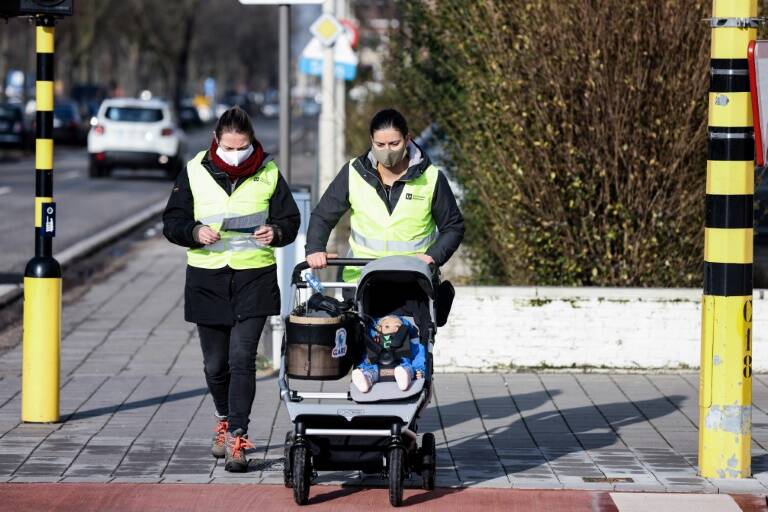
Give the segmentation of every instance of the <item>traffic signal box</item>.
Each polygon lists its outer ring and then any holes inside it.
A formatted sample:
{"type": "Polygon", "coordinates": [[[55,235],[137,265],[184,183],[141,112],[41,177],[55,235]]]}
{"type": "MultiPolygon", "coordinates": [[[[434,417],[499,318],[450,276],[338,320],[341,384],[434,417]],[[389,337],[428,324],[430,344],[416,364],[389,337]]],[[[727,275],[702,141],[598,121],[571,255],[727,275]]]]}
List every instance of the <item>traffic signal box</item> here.
{"type": "Polygon", "coordinates": [[[0,4],[0,16],[5,18],[23,16],[49,15],[52,16],[68,16],[73,14],[73,8],[74,0],[3,0],[0,4]]]}

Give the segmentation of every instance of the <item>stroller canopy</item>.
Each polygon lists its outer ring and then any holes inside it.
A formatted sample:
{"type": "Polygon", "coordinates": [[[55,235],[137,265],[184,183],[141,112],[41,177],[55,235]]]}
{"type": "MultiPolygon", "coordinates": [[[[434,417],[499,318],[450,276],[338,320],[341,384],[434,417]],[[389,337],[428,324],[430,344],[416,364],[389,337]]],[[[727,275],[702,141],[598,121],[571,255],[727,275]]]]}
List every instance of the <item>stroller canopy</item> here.
{"type": "Polygon", "coordinates": [[[423,341],[427,339],[430,325],[435,321],[433,306],[435,291],[433,283],[433,275],[428,264],[413,256],[388,256],[369,263],[363,268],[356,292],[356,300],[360,312],[371,318],[379,318],[386,315],[395,314],[411,317],[416,323],[423,341]]]}
{"type": "Polygon", "coordinates": [[[430,300],[434,298],[435,292],[433,286],[433,274],[428,264],[413,256],[388,256],[372,261],[363,267],[356,291],[356,301],[362,300],[366,288],[381,281],[392,283],[417,283],[430,300]]]}

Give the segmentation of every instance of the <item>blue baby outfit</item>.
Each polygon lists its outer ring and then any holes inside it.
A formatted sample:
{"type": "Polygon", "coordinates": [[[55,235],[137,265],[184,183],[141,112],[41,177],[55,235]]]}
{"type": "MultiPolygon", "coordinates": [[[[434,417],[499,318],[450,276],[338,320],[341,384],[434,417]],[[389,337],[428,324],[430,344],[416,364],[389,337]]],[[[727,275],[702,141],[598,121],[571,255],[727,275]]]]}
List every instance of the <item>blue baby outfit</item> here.
{"type": "MultiPolygon", "coordinates": [[[[406,319],[399,316],[398,317],[407,328],[411,351],[413,358],[401,357],[397,364],[411,370],[413,375],[417,372],[426,372],[425,349],[419,341],[417,328],[406,319]]],[[[367,355],[364,355],[362,360],[359,365],[358,368],[368,375],[372,383],[377,382],[379,377],[379,365],[368,361],[367,355]]],[[[377,334],[373,326],[369,330],[370,337],[374,338],[377,334]]],[[[375,319],[374,325],[377,325],[379,319],[375,319]]]]}

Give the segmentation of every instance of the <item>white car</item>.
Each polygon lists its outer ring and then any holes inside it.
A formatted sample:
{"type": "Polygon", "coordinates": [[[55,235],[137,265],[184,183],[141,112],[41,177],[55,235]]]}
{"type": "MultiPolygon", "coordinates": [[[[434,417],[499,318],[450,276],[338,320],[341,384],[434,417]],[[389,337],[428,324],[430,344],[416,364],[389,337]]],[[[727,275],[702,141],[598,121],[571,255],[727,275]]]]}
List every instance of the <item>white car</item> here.
{"type": "Polygon", "coordinates": [[[174,179],[183,167],[186,160],[186,137],[173,118],[170,107],[166,102],[158,100],[145,100],[126,98],[104,99],[92,123],[87,142],[90,163],[89,174],[93,179],[108,176],[113,168],[124,167],[135,169],[162,169],[170,179],[174,179]]]}

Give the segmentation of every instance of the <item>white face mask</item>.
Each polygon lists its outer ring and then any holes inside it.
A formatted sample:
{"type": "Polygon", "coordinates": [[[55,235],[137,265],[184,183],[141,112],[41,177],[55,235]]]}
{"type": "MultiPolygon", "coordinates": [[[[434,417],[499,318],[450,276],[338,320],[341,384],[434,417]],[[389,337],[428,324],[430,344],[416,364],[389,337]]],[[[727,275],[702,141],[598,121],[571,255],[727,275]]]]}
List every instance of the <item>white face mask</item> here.
{"type": "Polygon", "coordinates": [[[223,161],[232,166],[239,166],[244,161],[250,157],[254,150],[253,146],[249,145],[244,149],[223,150],[221,146],[217,147],[216,153],[223,161]]]}

